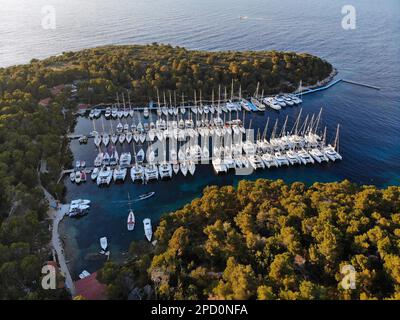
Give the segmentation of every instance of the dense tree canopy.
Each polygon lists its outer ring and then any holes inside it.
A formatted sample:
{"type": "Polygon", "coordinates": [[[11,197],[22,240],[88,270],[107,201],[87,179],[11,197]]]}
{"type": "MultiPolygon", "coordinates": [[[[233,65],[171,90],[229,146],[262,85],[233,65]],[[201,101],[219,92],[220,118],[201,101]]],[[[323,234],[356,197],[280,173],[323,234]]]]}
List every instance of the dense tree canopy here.
{"type": "Polygon", "coordinates": [[[400,187],[392,186],[382,190],[372,186],[358,186],[347,181],[339,183],[316,183],[309,187],[299,182],[288,185],[281,180],[273,181],[261,179],[253,182],[242,180],[236,189],[230,186],[221,187],[211,186],[206,188],[202,197],[194,200],[179,210],[163,217],[155,233],[157,244],[154,249],[136,243],[131,249],[131,262],[122,266],[113,266],[115,274],[111,278],[102,280],[112,286],[113,292],[109,292],[111,297],[126,297],[127,288],[113,281],[122,274],[135,280],[138,286],[153,282],[158,297],[164,299],[373,299],[400,298],[400,187]],[[340,268],[345,265],[352,265],[356,271],[356,289],[346,291],[341,285],[343,275],[340,268]],[[142,273],[145,265],[147,269],[147,276],[142,273]]]}
{"type": "Polygon", "coordinates": [[[56,85],[75,82],[78,86],[78,96],[81,101],[92,103],[114,101],[117,90],[126,89],[131,91],[133,102],[140,103],[155,99],[157,87],[160,91],[174,90],[192,100],[194,90],[202,90],[204,98],[210,98],[211,91],[220,85],[229,87],[234,79],[236,94],[240,84],[244,93],[255,93],[257,81],[265,92],[275,92],[293,90],[298,86],[300,79],[305,84],[314,84],[328,76],[332,70],[331,64],[317,57],[303,53],[268,51],[250,51],[242,52],[234,51],[218,52],[192,51],[184,48],[153,44],[147,45],[111,46],[101,47],[75,52],[69,52],[41,61],[35,60],[27,66],[11,68],[0,71],[0,87],[5,86],[14,90],[19,89],[23,91],[28,87],[30,93],[42,98],[48,97],[48,89],[56,85]]]}

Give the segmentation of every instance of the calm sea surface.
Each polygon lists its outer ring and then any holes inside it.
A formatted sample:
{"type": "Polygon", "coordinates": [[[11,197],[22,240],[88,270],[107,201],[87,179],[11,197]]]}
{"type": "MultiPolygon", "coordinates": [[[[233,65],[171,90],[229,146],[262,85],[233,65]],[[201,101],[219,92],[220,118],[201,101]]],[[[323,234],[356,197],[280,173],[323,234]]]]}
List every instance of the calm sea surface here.
{"type": "MultiPolygon", "coordinates": [[[[357,12],[357,29],[348,31],[341,28],[341,8],[350,1],[311,0],[307,1],[285,0],[220,0],[214,1],[174,0],[124,0],[116,1],[106,0],[70,1],[52,0],[0,0],[0,66],[26,63],[33,58],[41,58],[67,51],[108,44],[122,44],[159,42],[206,50],[252,50],[277,49],[312,53],[330,61],[339,71],[338,77],[381,86],[381,91],[341,83],[326,91],[304,96],[303,113],[316,113],[323,107],[323,124],[328,127],[328,140],[333,139],[336,124],[341,123],[340,150],[344,159],[341,163],[304,167],[294,167],[262,171],[246,178],[253,179],[261,177],[274,179],[281,178],[288,182],[301,181],[309,184],[315,181],[338,181],[346,178],[358,183],[373,184],[382,187],[392,184],[400,185],[400,15],[400,1],[388,0],[379,2],[356,0],[351,1],[357,12]],[[53,5],[56,13],[56,30],[46,30],[41,27],[42,6],[53,5]],[[248,16],[244,21],[238,16],[248,16]]],[[[112,259],[123,259],[131,241],[144,239],[142,219],[149,216],[155,225],[162,214],[175,210],[199,195],[205,186],[211,184],[236,184],[241,177],[230,175],[217,177],[210,166],[197,166],[195,177],[175,177],[170,181],[135,186],[131,182],[100,189],[90,181],[78,187],[65,180],[68,189],[67,200],[79,197],[92,199],[93,203],[90,213],[79,220],[65,219],[62,227],[65,232],[68,257],[75,278],[84,268],[93,273],[105,260],[98,255],[100,236],[108,236],[112,259]],[[133,197],[148,191],[156,191],[156,197],[133,204],[138,226],[130,233],[126,232],[127,200],[128,191],[133,197]]],[[[299,112],[299,108],[287,108],[279,113],[268,111],[261,115],[248,116],[246,123],[252,118],[253,128],[263,128],[268,115],[273,122],[278,116],[281,125],[287,114],[291,124],[299,112]]],[[[93,142],[84,147],[73,141],[71,147],[77,159],[83,159],[91,163],[96,153],[93,142]]],[[[88,133],[92,128],[92,122],[81,117],[76,128],[77,133],[88,133]]]]}

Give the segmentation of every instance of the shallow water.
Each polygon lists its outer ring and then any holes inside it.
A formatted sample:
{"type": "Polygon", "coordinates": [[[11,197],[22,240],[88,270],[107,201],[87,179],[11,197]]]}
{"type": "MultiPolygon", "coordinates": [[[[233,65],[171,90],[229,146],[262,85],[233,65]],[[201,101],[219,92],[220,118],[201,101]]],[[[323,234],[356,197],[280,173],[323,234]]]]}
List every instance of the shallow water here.
{"type": "MultiPolygon", "coordinates": [[[[204,50],[259,50],[266,49],[289,50],[315,54],[330,61],[339,71],[338,77],[381,86],[381,91],[341,83],[325,91],[304,96],[303,113],[316,113],[323,107],[323,124],[328,126],[328,141],[333,139],[336,124],[341,123],[340,150],[344,161],[333,164],[283,168],[258,172],[246,178],[281,178],[288,182],[301,181],[309,184],[315,181],[335,181],[347,178],[357,183],[374,184],[380,187],[392,184],[400,185],[400,93],[400,20],[399,16],[400,2],[395,0],[381,2],[351,1],[357,11],[357,30],[346,31],[341,28],[341,9],[348,1],[240,0],[201,1],[179,0],[128,1],[96,0],[89,1],[37,0],[2,0],[0,12],[0,67],[27,62],[32,58],[42,58],[65,51],[107,44],[149,43],[154,41],[204,50]],[[41,7],[50,4],[56,8],[57,29],[45,30],[40,27],[41,7]],[[240,21],[239,15],[248,17],[240,21]]],[[[90,181],[78,187],[65,180],[68,188],[67,200],[79,197],[92,199],[93,205],[89,214],[81,219],[65,219],[62,226],[66,234],[67,251],[74,277],[84,269],[93,272],[101,266],[104,260],[96,254],[99,250],[99,237],[108,236],[112,259],[123,259],[131,241],[144,239],[142,219],[150,216],[154,225],[161,215],[178,208],[201,194],[201,190],[208,184],[236,184],[241,177],[232,175],[214,176],[211,166],[198,166],[194,177],[175,177],[170,181],[135,186],[131,182],[100,189],[90,181]],[[133,196],[155,190],[156,197],[134,204],[137,225],[134,232],[126,232],[127,200],[128,191],[133,196]]],[[[279,113],[268,111],[261,115],[252,115],[253,128],[264,127],[267,116],[271,117],[270,127],[277,116],[281,125],[287,115],[292,123],[300,108],[287,108],[279,113]]],[[[70,144],[76,158],[92,163],[96,150],[92,143],[82,147],[75,141],[70,144]]],[[[75,132],[88,133],[93,127],[89,120],[80,118],[75,132]]]]}

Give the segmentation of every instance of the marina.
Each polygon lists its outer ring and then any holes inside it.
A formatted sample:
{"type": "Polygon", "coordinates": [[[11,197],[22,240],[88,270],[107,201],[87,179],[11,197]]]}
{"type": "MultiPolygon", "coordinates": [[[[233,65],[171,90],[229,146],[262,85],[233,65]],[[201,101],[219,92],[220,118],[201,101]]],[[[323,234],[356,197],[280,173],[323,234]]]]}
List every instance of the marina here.
{"type": "MultiPolygon", "coordinates": [[[[246,130],[245,125],[246,110],[236,112],[236,119],[232,120],[232,113],[226,121],[226,115],[218,112],[214,115],[195,115],[194,121],[190,112],[187,117],[172,114],[171,121],[167,110],[165,119],[162,111],[157,115],[155,123],[151,119],[146,122],[138,117],[138,122],[124,123],[119,119],[114,133],[112,121],[109,132],[105,132],[103,119],[101,117],[102,133],[98,132],[93,120],[93,131],[89,134],[95,137],[93,141],[98,151],[92,166],[87,166],[85,161],[77,161],[74,169],[64,170],[63,174],[69,174],[71,182],[78,184],[87,181],[86,175],[91,174],[91,179],[99,186],[108,186],[112,183],[123,183],[130,178],[131,182],[147,183],[153,180],[161,180],[170,179],[179,174],[186,176],[195,174],[196,166],[211,164],[216,174],[241,171],[250,173],[254,170],[267,169],[284,165],[303,165],[341,160],[339,152],[339,124],[333,144],[326,144],[326,128],[322,131],[321,122],[322,107],[318,114],[308,115],[302,120],[302,109],[300,109],[292,128],[288,128],[288,116],[279,128],[277,118],[268,139],[267,135],[270,123],[269,117],[261,133],[259,128],[256,135],[251,126],[251,119],[246,130]],[[126,148],[132,143],[132,150],[126,148]],[[312,163],[306,159],[313,159],[312,163]],[[130,139],[125,138],[132,135],[130,139]]],[[[289,96],[277,96],[277,103],[288,103],[292,106],[301,102],[289,96]]],[[[229,109],[236,105],[231,100],[229,109]]],[[[241,103],[251,103],[243,99],[241,103]]],[[[220,104],[215,110],[221,110],[220,104]]],[[[160,104],[157,110],[161,110],[160,104]]]]}

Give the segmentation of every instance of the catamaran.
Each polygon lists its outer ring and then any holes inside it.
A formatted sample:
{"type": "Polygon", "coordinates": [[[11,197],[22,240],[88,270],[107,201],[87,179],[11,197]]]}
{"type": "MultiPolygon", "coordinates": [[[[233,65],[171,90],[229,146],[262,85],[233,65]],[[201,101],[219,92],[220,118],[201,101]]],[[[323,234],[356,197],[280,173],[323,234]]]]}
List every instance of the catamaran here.
{"type": "Polygon", "coordinates": [[[159,174],[161,179],[168,178],[172,178],[172,168],[170,163],[166,161],[163,161],[159,166],[159,174]]]}
{"type": "Polygon", "coordinates": [[[115,182],[121,181],[123,182],[125,180],[127,172],[127,168],[124,168],[118,167],[114,169],[113,174],[113,178],[115,182]]]}
{"type": "Polygon", "coordinates": [[[111,181],[112,177],[112,171],[110,167],[103,167],[100,171],[97,177],[96,182],[98,186],[100,186],[104,184],[109,185],[111,181]]]}

